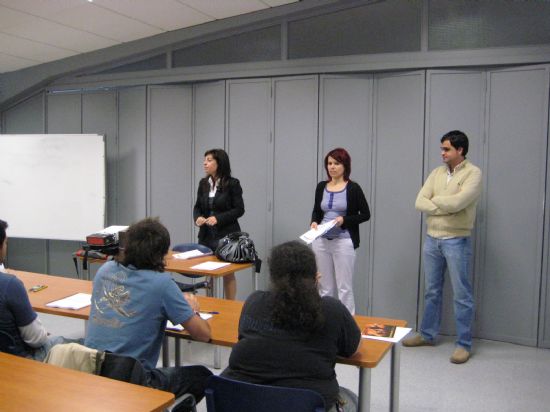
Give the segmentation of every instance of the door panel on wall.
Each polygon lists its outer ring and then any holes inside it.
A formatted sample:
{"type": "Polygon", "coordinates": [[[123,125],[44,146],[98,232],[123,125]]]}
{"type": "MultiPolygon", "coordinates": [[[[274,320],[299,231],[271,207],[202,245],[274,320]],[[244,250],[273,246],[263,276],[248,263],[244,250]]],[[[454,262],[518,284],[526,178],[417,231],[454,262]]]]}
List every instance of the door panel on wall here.
{"type": "MultiPolygon", "coordinates": [[[[467,158],[483,170],[484,109],[485,101],[485,74],[480,71],[442,71],[427,71],[426,106],[426,118],[424,170],[423,184],[431,171],[442,164],[440,153],[440,140],[443,135],[452,130],[461,130],[469,137],[469,149],[467,158]]],[[[443,303],[443,310],[441,332],[445,334],[455,334],[455,328],[452,289],[446,273],[443,303]]],[[[480,225],[483,219],[483,209],[478,204],[478,212],[472,235],[472,245],[474,252],[473,261],[480,259],[475,252],[476,248],[476,227],[480,225]]],[[[422,267],[419,300],[419,322],[421,321],[424,307],[424,275],[422,267]]],[[[426,216],[422,216],[422,245],[426,234],[425,220],[426,216]]],[[[483,274],[472,271],[473,286],[477,283],[476,277],[483,274]]],[[[474,286],[474,299],[478,295],[474,286]]],[[[419,250],[420,256],[423,250],[419,250]]],[[[472,261],[472,267],[476,267],[472,261]]]]}
{"type": "MultiPolygon", "coordinates": [[[[352,173],[350,177],[361,186],[370,206],[372,206],[371,190],[372,162],[372,89],[373,81],[371,75],[364,75],[336,76],[329,75],[320,77],[320,147],[318,157],[318,180],[326,180],[327,176],[324,166],[324,158],[329,151],[337,147],[343,147],[350,153],[352,173]]],[[[370,288],[371,280],[369,271],[370,223],[366,222],[360,225],[360,245],[356,252],[356,257],[354,279],[354,294],[357,314],[367,314],[369,310],[371,292],[370,288]]],[[[310,220],[313,203],[311,203],[308,216],[310,220]]],[[[314,196],[314,187],[311,187],[311,196],[314,196]]]]}
{"type": "Polygon", "coordinates": [[[44,101],[45,97],[44,93],[40,93],[22,102],[3,113],[3,129],[2,133],[7,134],[40,134],[44,133],[45,121],[44,101]]]}
{"type": "Polygon", "coordinates": [[[376,316],[404,319],[414,328],[416,320],[420,256],[420,240],[421,217],[414,208],[414,201],[422,181],[424,120],[424,102],[425,76],[424,71],[375,76],[374,83],[375,92],[374,103],[375,129],[373,153],[373,194],[371,202],[373,218],[371,225],[372,235],[371,260],[372,270],[371,315],[376,316]]]}
{"type": "MultiPolygon", "coordinates": [[[[548,222],[550,218],[550,185],[548,184],[550,181],[550,166],[547,160],[546,181],[545,221],[544,232],[543,251],[542,274],[542,279],[541,283],[542,291],[541,295],[542,297],[539,319],[539,332],[538,336],[539,342],[539,347],[550,348],[550,246],[550,226],[548,222]]],[[[547,147],[546,159],[550,159],[550,147],[547,147]]],[[[549,122],[550,120],[550,112],[549,114],[549,122]]]]}
{"type": "Polygon", "coordinates": [[[49,93],[47,96],[47,125],[46,129],[48,134],[56,133],[61,134],[82,133],[82,129],[81,94],[55,93],[49,93]]]}
{"type": "Polygon", "coordinates": [[[128,225],[141,219],[146,216],[146,152],[147,148],[146,133],[146,87],[137,87],[133,88],[123,89],[118,92],[118,147],[116,151],[108,156],[117,156],[116,169],[116,174],[109,177],[109,181],[114,191],[114,197],[108,198],[109,212],[109,224],[128,225]]]}
{"type": "MultiPolygon", "coordinates": [[[[205,176],[203,165],[204,154],[207,150],[215,148],[225,148],[225,81],[220,81],[211,83],[200,83],[193,86],[193,111],[194,115],[193,122],[193,134],[194,138],[193,145],[193,201],[195,201],[199,180],[205,176]]],[[[198,229],[195,225],[193,238],[197,240],[198,229]]]]}
{"type": "MultiPolygon", "coordinates": [[[[51,93],[47,95],[47,133],[60,133],[64,134],[73,133],[83,133],[82,124],[83,117],[82,102],[83,96],[80,94],[53,94],[51,93]]],[[[72,258],[72,253],[79,248],[80,242],[68,241],[48,240],[48,273],[64,276],[76,276],[75,267],[72,258]]],[[[71,190],[78,190],[78,188],[67,188],[67,196],[70,196],[71,190]]]]}
{"type": "Polygon", "coordinates": [[[314,199],[314,193],[317,180],[317,156],[318,116],[318,75],[309,77],[281,78],[273,79],[274,101],[274,175],[273,240],[273,246],[291,240],[295,240],[309,228],[314,199]]]}
{"type": "MultiPolygon", "coordinates": [[[[23,134],[44,133],[44,120],[45,116],[44,107],[44,95],[40,94],[17,105],[3,113],[4,127],[3,133],[8,134],[23,134]]],[[[46,257],[47,249],[47,241],[38,239],[10,238],[9,243],[6,267],[21,270],[45,273],[47,270],[47,261],[46,257]]],[[[9,237],[9,227],[8,232],[9,237]]]]}
{"type": "Polygon", "coordinates": [[[192,215],[193,199],[191,178],[192,174],[192,86],[151,86],[148,94],[149,102],[149,134],[149,163],[148,216],[158,216],[170,232],[172,245],[183,242],[188,242],[192,240],[192,215]]]}
{"type": "Polygon", "coordinates": [[[118,145],[117,114],[117,97],[116,92],[88,93],[82,96],[82,132],[104,135],[105,139],[106,160],[107,192],[106,207],[107,205],[107,225],[113,225],[118,224],[115,218],[115,209],[117,194],[117,187],[116,183],[117,179],[118,145]]]}
{"type": "MultiPolygon", "coordinates": [[[[257,250],[264,263],[260,280],[260,287],[266,286],[267,265],[265,261],[271,245],[271,212],[268,205],[272,200],[272,153],[272,144],[270,140],[270,122],[272,110],[271,95],[271,80],[256,79],[250,80],[227,81],[227,113],[226,122],[227,148],[231,163],[232,175],[240,180],[242,188],[245,207],[245,215],[238,220],[242,230],[248,232],[254,241],[257,250]]],[[[237,274],[237,299],[245,299],[253,289],[249,270],[237,274]]]]}
{"type": "Polygon", "coordinates": [[[488,148],[487,153],[486,224],[483,248],[485,257],[479,313],[479,333],[482,337],[536,346],[537,337],[543,237],[547,141],[548,101],[548,67],[531,67],[489,72],[488,148]]]}

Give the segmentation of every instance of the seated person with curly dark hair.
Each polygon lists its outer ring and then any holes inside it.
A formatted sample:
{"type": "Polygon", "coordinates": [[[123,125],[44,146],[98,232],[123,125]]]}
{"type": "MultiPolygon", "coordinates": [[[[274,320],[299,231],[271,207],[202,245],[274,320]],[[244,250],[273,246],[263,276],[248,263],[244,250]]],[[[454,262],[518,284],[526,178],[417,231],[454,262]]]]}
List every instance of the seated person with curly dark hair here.
{"type": "Polygon", "coordinates": [[[292,241],[274,247],[269,260],[271,287],[270,291],[258,291],[251,294],[244,304],[239,323],[239,341],[233,348],[229,361],[229,367],[221,374],[227,378],[259,384],[310,389],[318,392],[324,397],[327,411],[354,410],[347,407],[340,409],[341,394],[334,369],[337,356],[349,357],[355,353],[360,343],[360,330],[346,307],[338,300],[328,296],[320,297],[317,287],[318,275],[314,253],[306,246],[296,241],[292,241]]]}

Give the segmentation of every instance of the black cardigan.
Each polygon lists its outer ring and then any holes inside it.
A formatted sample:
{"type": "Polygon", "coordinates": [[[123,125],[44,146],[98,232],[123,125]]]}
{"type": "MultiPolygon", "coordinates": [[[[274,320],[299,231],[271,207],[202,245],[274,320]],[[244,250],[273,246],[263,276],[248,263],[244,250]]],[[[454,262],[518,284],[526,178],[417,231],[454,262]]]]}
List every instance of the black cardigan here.
{"type": "MultiPolygon", "coordinates": [[[[347,229],[350,234],[355,249],[359,247],[360,240],[359,231],[359,224],[370,219],[370,210],[366,199],[360,185],[350,180],[347,184],[347,190],[346,194],[347,208],[346,214],[343,219],[342,229],[347,229]]],[[[312,216],[312,222],[321,223],[324,215],[320,205],[323,197],[323,193],[328,181],[322,181],[317,184],[315,195],[315,201],[312,216]]]]}
{"type": "MultiPolygon", "coordinates": [[[[235,178],[230,178],[223,188],[218,188],[215,195],[213,205],[213,214],[217,220],[217,235],[220,239],[230,233],[240,231],[238,220],[245,212],[241,186],[239,180],[235,178]]],[[[209,208],[208,204],[209,196],[209,187],[208,178],[203,178],[199,183],[196,201],[193,211],[194,221],[196,221],[198,217],[202,216],[206,218],[209,216],[209,208]]],[[[199,230],[198,238],[201,242],[206,236],[206,228],[203,224],[199,230]]]]}

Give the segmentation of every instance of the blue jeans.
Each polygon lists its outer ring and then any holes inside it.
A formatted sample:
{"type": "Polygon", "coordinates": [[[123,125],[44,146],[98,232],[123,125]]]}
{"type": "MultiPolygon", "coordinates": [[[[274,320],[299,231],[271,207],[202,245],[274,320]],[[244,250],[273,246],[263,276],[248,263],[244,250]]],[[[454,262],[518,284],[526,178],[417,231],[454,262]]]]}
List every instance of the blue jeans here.
{"type": "Polygon", "coordinates": [[[473,294],[469,278],[470,261],[472,254],[470,237],[460,237],[448,239],[438,239],[427,235],[423,247],[425,278],[425,301],[424,314],[421,325],[420,332],[424,339],[433,342],[438,334],[441,322],[442,298],[445,271],[447,268],[453,291],[454,309],[457,338],[456,344],[470,351],[472,344],[472,334],[471,330],[474,308],[473,294]]]}

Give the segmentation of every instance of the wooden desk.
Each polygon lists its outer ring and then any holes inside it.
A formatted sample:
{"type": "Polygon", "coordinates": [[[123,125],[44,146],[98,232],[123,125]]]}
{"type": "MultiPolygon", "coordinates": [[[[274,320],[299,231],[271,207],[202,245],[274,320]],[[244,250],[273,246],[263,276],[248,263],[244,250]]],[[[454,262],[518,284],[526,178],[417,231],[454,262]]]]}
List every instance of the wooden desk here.
{"type": "MultiPolygon", "coordinates": [[[[399,394],[400,346],[388,342],[363,338],[356,354],[349,358],[339,358],[338,363],[350,365],[359,367],[359,412],[368,412],[370,408],[371,370],[379,364],[387,353],[391,350],[390,393],[390,402],[389,411],[398,412],[399,394]]],[[[231,347],[238,342],[238,324],[243,305],[242,301],[231,301],[205,297],[199,297],[201,311],[217,311],[209,321],[212,335],[212,344],[231,347]]],[[[402,320],[354,315],[354,317],[361,331],[369,323],[381,323],[404,327],[407,322],[402,320]]],[[[167,331],[167,335],[182,338],[188,338],[187,332],[167,331]]],[[[176,364],[179,360],[179,356],[176,356],[176,364]]],[[[177,348],[179,347],[176,341],[177,348]]]]}
{"type": "MultiPolygon", "coordinates": [[[[223,277],[230,274],[253,267],[253,263],[233,263],[218,269],[210,271],[190,268],[204,262],[222,262],[213,255],[188,259],[177,259],[172,257],[173,253],[170,251],[165,258],[166,266],[165,271],[183,274],[189,274],[208,277],[209,276],[213,278],[213,291],[212,295],[219,298],[223,298],[223,288],[221,282],[223,277]]],[[[104,260],[88,258],[88,264],[87,279],[90,280],[89,265],[91,263],[104,264],[104,260]]],[[[252,275],[255,290],[257,290],[257,278],[254,271],[252,275]]],[[[78,259],[83,260],[83,257],[79,256],[78,259]]]]}
{"type": "MultiPolygon", "coordinates": [[[[388,352],[391,352],[390,395],[390,402],[389,411],[398,412],[400,353],[400,346],[387,342],[369,339],[362,339],[358,353],[349,358],[339,358],[338,363],[346,364],[359,367],[359,390],[360,412],[366,412],[370,410],[371,369],[376,367],[388,352]]],[[[89,316],[89,307],[77,311],[49,308],[44,305],[53,300],[59,299],[80,292],[91,293],[92,283],[88,281],[18,271],[14,273],[24,282],[27,289],[36,284],[46,284],[49,288],[33,293],[29,292],[31,304],[36,311],[65,316],[69,316],[87,320],[89,316]]],[[[238,341],[238,321],[242,310],[243,302],[201,296],[197,296],[200,303],[201,310],[220,312],[208,320],[211,327],[212,339],[212,344],[231,347],[238,341]]],[[[356,315],[355,319],[361,331],[367,323],[377,322],[406,327],[406,321],[393,319],[369,317],[356,315]]],[[[188,339],[189,335],[185,331],[181,332],[167,330],[165,334],[178,338],[188,339]]]]}
{"type": "Polygon", "coordinates": [[[3,353],[0,354],[0,409],[4,412],[16,412],[28,410],[38,410],[46,412],[71,412],[75,411],[84,412],[102,412],[106,411],[131,412],[161,411],[174,402],[174,394],[162,391],[51,365],[40,362],[3,353]]]}
{"type": "MultiPolygon", "coordinates": [[[[204,262],[221,262],[219,259],[212,255],[187,259],[177,259],[172,257],[173,252],[169,252],[165,259],[166,265],[165,270],[171,272],[196,275],[201,276],[209,276],[213,278],[213,291],[212,295],[219,298],[223,298],[222,278],[227,275],[243,270],[254,267],[252,263],[244,263],[240,264],[236,263],[231,263],[228,265],[215,270],[202,270],[192,269],[191,267],[204,262]]],[[[253,272],[252,276],[254,284],[254,289],[257,290],[257,280],[255,272],[253,272]]]]}

